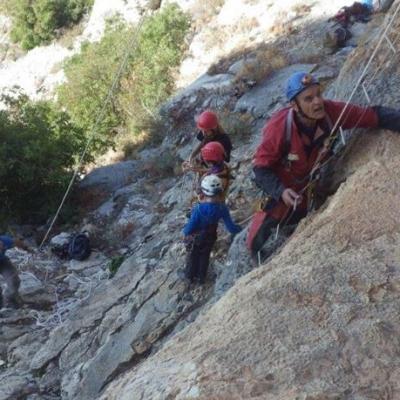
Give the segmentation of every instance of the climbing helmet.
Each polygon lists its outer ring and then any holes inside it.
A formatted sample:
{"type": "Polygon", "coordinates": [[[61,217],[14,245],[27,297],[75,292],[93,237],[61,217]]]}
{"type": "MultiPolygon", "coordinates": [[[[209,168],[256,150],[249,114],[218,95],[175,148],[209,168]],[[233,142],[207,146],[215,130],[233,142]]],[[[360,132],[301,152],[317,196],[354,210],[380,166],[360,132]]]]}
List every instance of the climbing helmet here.
{"type": "Polygon", "coordinates": [[[201,149],[201,155],[203,160],[207,162],[213,161],[214,162],[223,162],[225,158],[225,151],[223,145],[220,143],[215,141],[211,141],[204,145],[201,149]]]}
{"type": "Polygon", "coordinates": [[[305,72],[295,72],[289,79],[287,83],[286,95],[289,101],[292,101],[296,96],[309,87],[313,85],[319,85],[318,81],[312,74],[305,72]]]}
{"type": "Polygon", "coordinates": [[[217,175],[213,174],[209,175],[207,175],[202,179],[201,184],[201,189],[204,194],[205,195],[211,197],[216,195],[222,192],[223,190],[223,185],[222,181],[217,175]]]}
{"type": "Polygon", "coordinates": [[[218,124],[218,120],[217,115],[213,112],[209,110],[206,110],[199,115],[196,122],[197,122],[197,127],[200,129],[205,130],[209,130],[217,128],[218,124]]]}

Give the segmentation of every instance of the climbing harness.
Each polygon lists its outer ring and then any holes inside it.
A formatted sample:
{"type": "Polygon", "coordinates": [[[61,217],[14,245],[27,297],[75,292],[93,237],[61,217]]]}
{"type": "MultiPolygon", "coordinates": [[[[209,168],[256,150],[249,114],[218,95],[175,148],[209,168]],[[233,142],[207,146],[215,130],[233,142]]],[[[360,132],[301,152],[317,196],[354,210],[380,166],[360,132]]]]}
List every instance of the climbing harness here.
{"type": "Polygon", "coordinates": [[[265,211],[266,209],[273,199],[272,197],[261,190],[260,189],[260,193],[258,197],[255,201],[253,207],[254,212],[265,211]]]}

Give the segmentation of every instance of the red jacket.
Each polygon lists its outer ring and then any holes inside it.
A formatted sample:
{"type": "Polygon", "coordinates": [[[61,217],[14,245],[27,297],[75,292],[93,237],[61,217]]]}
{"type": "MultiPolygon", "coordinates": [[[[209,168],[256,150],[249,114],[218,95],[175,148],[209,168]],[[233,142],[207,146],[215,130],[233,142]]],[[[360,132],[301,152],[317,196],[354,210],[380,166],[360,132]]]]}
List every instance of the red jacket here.
{"type": "MultiPolygon", "coordinates": [[[[322,145],[321,140],[318,145],[314,145],[308,157],[304,147],[304,139],[293,120],[291,128],[291,142],[289,148],[285,142],[285,126],[288,114],[291,108],[289,107],[281,110],[274,114],[263,128],[263,139],[257,150],[253,160],[254,167],[267,167],[274,172],[286,188],[291,188],[296,191],[302,189],[306,184],[305,180],[311,171],[317,158],[322,145]],[[290,155],[291,162],[287,159],[288,152],[290,155]]],[[[369,107],[364,108],[354,105],[349,105],[339,124],[344,130],[356,127],[373,128],[378,126],[378,117],[373,108],[369,107]]],[[[332,124],[335,125],[346,103],[327,100],[324,100],[325,111],[332,124]]],[[[314,143],[319,136],[328,137],[330,133],[321,131],[315,134],[314,143]]]]}

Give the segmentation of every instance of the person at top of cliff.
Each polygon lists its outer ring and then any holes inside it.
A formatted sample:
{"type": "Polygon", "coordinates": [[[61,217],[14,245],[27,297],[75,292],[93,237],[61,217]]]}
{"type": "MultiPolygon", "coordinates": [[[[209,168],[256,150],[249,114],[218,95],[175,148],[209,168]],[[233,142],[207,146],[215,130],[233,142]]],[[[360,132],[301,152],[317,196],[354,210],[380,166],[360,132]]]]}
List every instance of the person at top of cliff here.
{"type": "MultiPolygon", "coordinates": [[[[16,309],[21,307],[22,301],[19,295],[20,278],[19,278],[17,270],[10,260],[6,255],[6,251],[14,247],[17,247],[27,251],[30,251],[28,247],[19,239],[15,239],[8,235],[0,235],[0,273],[6,281],[6,288],[4,293],[5,303],[8,307],[16,309]]],[[[0,310],[3,306],[3,294],[0,285],[0,310]]]]}
{"type": "Polygon", "coordinates": [[[201,182],[201,188],[203,195],[202,200],[193,207],[190,218],[183,230],[184,240],[188,254],[184,276],[192,283],[197,279],[201,285],[205,282],[210,258],[210,254],[217,239],[217,228],[219,220],[223,220],[226,228],[233,236],[241,231],[241,227],[232,221],[229,210],[224,202],[220,202],[220,196],[223,190],[223,184],[221,180],[217,175],[212,174],[204,177],[201,182]]]}
{"type": "Polygon", "coordinates": [[[209,142],[218,142],[224,147],[224,161],[229,163],[232,149],[232,144],[228,134],[223,129],[219,123],[217,115],[213,111],[207,110],[199,115],[196,120],[196,125],[199,130],[196,136],[198,141],[200,142],[194,149],[190,155],[189,160],[184,162],[183,165],[184,170],[196,165],[196,158],[199,154],[202,148],[209,142]]]}
{"type": "Polygon", "coordinates": [[[254,214],[247,236],[247,246],[255,259],[259,259],[261,249],[281,221],[285,220],[285,224],[295,224],[306,215],[311,205],[315,193],[312,189],[318,175],[319,165],[328,160],[332,154],[332,143],[336,133],[331,134],[333,127],[337,133],[340,128],[344,130],[354,128],[379,128],[400,131],[400,111],[380,106],[366,107],[329,100],[323,98],[318,80],[311,74],[304,72],[297,72],[288,79],[286,94],[290,105],[273,114],[262,130],[263,138],[254,155],[253,168],[256,183],[266,196],[261,209],[254,214]]]}
{"type": "MultiPolygon", "coordinates": [[[[353,34],[352,33],[351,26],[356,22],[360,22],[365,23],[371,20],[374,11],[372,1],[364,0],[361,2],[355,2],[350,6],[342,7],[333,17],[328,19],[328,25],[325,33],[323,42],[325,47],[329,48],[333,51],[348,45],[348,40],[352,38],[353,34]]],[[[354,43],[349,45],[354,47],[354,43]]]]}

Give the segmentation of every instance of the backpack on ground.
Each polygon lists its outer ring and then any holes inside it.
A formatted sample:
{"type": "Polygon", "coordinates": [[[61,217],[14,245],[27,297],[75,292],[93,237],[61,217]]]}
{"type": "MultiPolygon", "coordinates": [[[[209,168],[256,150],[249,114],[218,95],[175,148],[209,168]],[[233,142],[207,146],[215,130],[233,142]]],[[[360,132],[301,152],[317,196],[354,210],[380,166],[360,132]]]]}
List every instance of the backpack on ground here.
{"type": "Polygon", "coordinates": [[[91,250],[90,241],[86,233],[78,233],[72,237],[69,243],[68,248],[68,254],[70,259],[74,259],[80,261],[84,260],[90,256],[91,250]]]}

